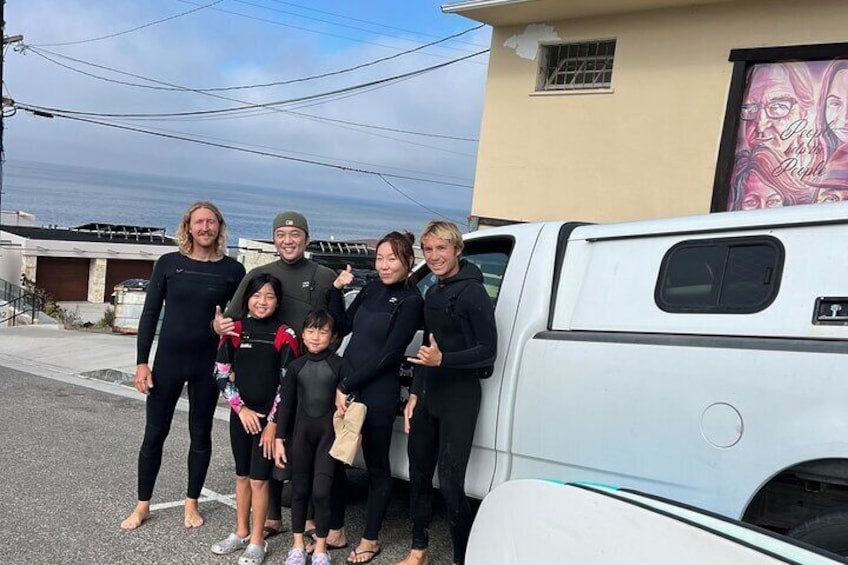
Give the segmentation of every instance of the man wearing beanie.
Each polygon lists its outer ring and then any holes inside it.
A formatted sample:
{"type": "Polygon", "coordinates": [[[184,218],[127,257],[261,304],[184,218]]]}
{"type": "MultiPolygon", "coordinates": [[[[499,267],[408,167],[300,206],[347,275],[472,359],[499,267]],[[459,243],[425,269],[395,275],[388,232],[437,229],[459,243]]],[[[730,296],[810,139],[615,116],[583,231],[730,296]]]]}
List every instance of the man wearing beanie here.
{"type": "MultiPolygon", "coordinates": [[[[312,310],[325,309],[336,319],[335,327],[344,327],[345,308],[341,289],[354,277],[347,271],[337,276],[335,272],[304,257],[309,238],[308,224],[305,216],[293,210],[278,213],[273,222],[273,241],[280,258],[274,262],[254,268],[245,275],[224,313],[217,312],[212,326],[218,335],[225,336],[234,330],[234,321],[247,314],[239,311],[248,281],[260,274],[270,274],[281,281],[282,291],[276,314],[281,322],[293,329],[301,337],[304,319],[312,310]]],[[[283,530],[281,516],[281,504],[282,482],[270,480],[270,499],[266,537],[279,533],[283,530]]]]}
{"type": "Polygon", "coordinates": [[[274,262],[254,268],[244,278],[235,293],[223,317],[215,317],[214,328],[219,335],[224,335],[233,330],[233,321],[243,315],[239,310],[247,282],[258,274],[271,274],[280,280],[283,288],[278,307],[278,316],[282,322],[292,328],[300,335],[304,319],[312,310],[327,309],[336,319],[336,324],[344,324],[344,304],[341,289],[343,285],[339,282],[339,288],[333,285],[337,277],[335,272],[304,257],[309,238],[308,222],[302,214],[292,211],[278,213],[273,222],[273,241],[280,258],[274,262]]]}

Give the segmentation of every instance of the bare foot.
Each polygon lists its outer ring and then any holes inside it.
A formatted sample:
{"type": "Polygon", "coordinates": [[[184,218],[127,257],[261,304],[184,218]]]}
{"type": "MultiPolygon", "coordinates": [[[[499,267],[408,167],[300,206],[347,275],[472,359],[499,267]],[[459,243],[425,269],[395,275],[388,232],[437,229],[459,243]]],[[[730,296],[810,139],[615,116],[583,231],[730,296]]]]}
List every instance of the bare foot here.
{"type": "Polygon", "coordinates": [[[374,559],[381,550],[379,542],[375,540],[369,540],[362,538],[356,548],[352,550],[347,559],[347,563],[360,563],[369,562],[374,559]]]}
{"type": "Polygon", "coordinates": [[[344,529],[336,530],[330,529],[326,541],[328,549],[343,547],[347,546],[346,535],[344,529]]]}
{"type": "Polygon", "coordinates": [[[185,502],[185,515],[184,524],[186,528],[196,528],[202,526],[204,523],[204,519],[199,511],[197,499],[193,499],[187,498],[185,502]]]}
{"type": "Polygon", "coordinates": [[[131,514],[120,524],[120,528],[125,531],[131,531],[136,529],[142,525],[150,516],[149,506],[149,502],[139,502],[131,514]]]}
{"type": "Polygon", "coordinates": [[[412,549],[406,558],[402,561],[397,563],[396,565],[427,565],[429,561],[428,558],[428,554],[427,550],[416,550],[412,549]]]}

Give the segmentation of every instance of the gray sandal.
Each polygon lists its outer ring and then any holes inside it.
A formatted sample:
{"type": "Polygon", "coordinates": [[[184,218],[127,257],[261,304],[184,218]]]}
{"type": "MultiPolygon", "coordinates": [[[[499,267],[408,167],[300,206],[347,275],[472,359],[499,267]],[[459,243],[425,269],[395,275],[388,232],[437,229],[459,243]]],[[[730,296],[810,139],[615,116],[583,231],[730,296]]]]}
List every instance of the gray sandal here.
{"type": "Polygon", "coordinates": [[[305,549],[298,549],[293,548],[289,552],[285,561],[285,565],[306,565],[307,561],[307,553],[305,549]]]}
{"type": "Polygon", "coordinates": [[[226,555],[245,548],[249,543],[249,536],[245,538],[241,538],[236,533],[231,533],[228,537],[223,540],[212,545],[210,550],[217,555],[226,555]]]}
{"type": "Polygon", "coordinates": [[[268,546],[268,542],[264,541],[262,545],[256,544],[249,544],[238,560],[238,565],[261,565],[265,558],[268,546]]]}

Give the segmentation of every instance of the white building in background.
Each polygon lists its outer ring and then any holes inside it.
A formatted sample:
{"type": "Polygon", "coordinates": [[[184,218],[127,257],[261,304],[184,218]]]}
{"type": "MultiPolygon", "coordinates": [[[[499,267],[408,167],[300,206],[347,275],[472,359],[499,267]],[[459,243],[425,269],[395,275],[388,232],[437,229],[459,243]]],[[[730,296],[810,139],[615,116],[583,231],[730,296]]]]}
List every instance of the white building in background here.
{"type": "Polygon", "coordinates": [[[176,241],[161,228],[97,223],[87,224],[71,228],[51,227],[36,227],[34,216],[21,212],[3,212],[0,227],[0,280],[20,286],[23,275],[58,301],[86,301],[94,303],[107,302],[115,285],[124,280],[132,278],[149,279],[155,262],[161,255],[175,250],[176,241]]]}

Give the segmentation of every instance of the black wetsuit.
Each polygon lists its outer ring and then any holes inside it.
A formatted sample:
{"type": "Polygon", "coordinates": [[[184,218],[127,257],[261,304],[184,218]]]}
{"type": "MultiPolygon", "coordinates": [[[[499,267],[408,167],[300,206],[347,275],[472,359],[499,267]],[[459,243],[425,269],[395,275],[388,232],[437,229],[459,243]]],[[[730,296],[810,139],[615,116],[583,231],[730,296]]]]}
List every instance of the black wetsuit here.
{"type": "Polygon", "coordinates": [[[188,459],[188,498],[198,498],[206,476],[211,455],[211,431],[218,391],[211,376],[218,338],[209,328],[217,306],[224,308],[245,273],[243,266],[229,257],[207,262],[194,260],[177,252],[161,256],[155,266],[147,291],[144,307],[140,318],[137,345],[137,364],[148,363],[156,328],[164,301],[166,305],[153,370],[153,386],[146,400],[146,427],[138,462],[138,500],[150,501],[161,463],[163,444],[169,432],[176,405],[184,385],[188,382],[190,449],[188,459]]]}
{"type": "Polygon", "coordinates": [[[452,277],[443,279],[428,289],[425,299],[425,341],[431,332],[443,353],[440,367],[415,367],[415,375],[411,392],[419,397],[412,419],[408,447],[410,470],[411,508],[413,523],[412,549],[426,549],[429,544],[429,526],[432,520],[431,485],[437,462],[440,488],[446,504],[449,526],[454,546],[454,563],[463,563],[472,521],[471,511],[464,491],[464,482],[481,400],[480,370],[493,364],[496,356],[497,336],[492,303],[482,284],[482,274],[475,265],[461,260],[459,273],[452,277]]]}
{"type": "Polygon", "coordinates": [[[246,315],[240,308],[248,281],[257,275],[267,273],[281,281],[282,295],[279,300],[276,317],[294,330],[297,334],[301,336],[305,318],[312,310],[325,309],[335,318],[337,327],[343,326],[345,318],[344,300],[341,291],[334,288],[333,283],[337,276],[333,270],[304,258],[290,264],[280,260],[252,269],[237,288],[230,306],[225,312],[225,316],[240,319],[246,315]]]}
{"type": "MultiPolygon", "coordinates": [[[[337,327],[344,325],[345,315],[343,294],[332,285],[337,275],[330,269],[305,258],[301,258],[293,263],[287,263],[281,259],[252,269],[238,287],[229,308],[225,312],[225,316],[238,319],[246,315],[239,307],[248,281],[258,274],[268,273],[280,280],[283,294],[279,301],[276,317],[301,335],[305,318],[312,310],[325,309],[335,318],[337,327]]],[[[282,483],[272,479],[270,483],[270,501],[268,515],[268,520],[281,520],[282,483]]]]}
{"type": "Polygon", "coordinates": [[[218,387],[223,393],[231,407],[230,422],[230,438],[237,476],[260,480],[268,480],[273,468],[273,460],[265,458],[259,442],[261,434],[248,434],[237,414],[244,406],[267,417],[260,418],[260,424],[264,428],[268,421],[272,421],[286,369],[299,352],[298,342],[294,331],[272,317],[261,319],[249,317],[236,324],[235,330],[239,335],[222,337],[215,365],[215,376],[218,387]],[[234,374],[234,381],[230,380],[230,373],[234,374]]]}
{"type": "Polygon", "coordinates": [[[315,508],[316,536],[326,537],[330,528],[330,502],[333,478],[336,462],[329,454],[335,435],[332,420],[335,409],[335,394],[343,361],[328,349],[318,354],[306,353],[291,363],[282,384],[281,397],[277,413],[277,437],[284,438],[289,425],[293,422],[291,440],[286,443],[286,454],[292,473],[292,495],[291,520],[293,533],[304,533],[310,495],[315,508]]]}
{"type": "MultiPolygon", "coordinates": [[[[397,416],[400,393],[399,367],[404,358],[406,347],[421,325],[423,300],[416,287],[408,285],[406,281],[388,285],[377,280],[370,283],[359,293],[347,312],[347,320],[353,333],[344,354],[343,378],[338,388],[346,394],[354,393],[357,399],[366,404],[368,408],[362,430],[362,448],[369,481],[364,539],[377,540],[390,501],[392,482],[389,454],[394,422],[397,416]]],[[[334,503],[332,527],[339,530],[343,523],[344,505],[340,509],[341,517],[337,516],[339,508],[334,503]]]]}

